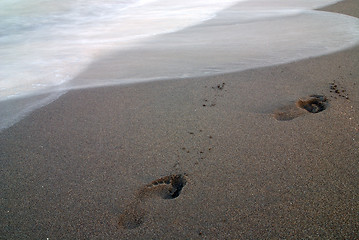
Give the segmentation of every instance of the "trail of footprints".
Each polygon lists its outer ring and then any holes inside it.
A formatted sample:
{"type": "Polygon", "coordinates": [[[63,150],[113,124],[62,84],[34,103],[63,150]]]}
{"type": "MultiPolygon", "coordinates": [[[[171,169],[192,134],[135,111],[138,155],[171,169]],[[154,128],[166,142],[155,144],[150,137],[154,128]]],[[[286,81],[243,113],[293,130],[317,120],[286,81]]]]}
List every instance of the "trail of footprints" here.
{"type": "MultiPolygon", "coordinates": [[[[174,199],[180,196],[182,190],[187,183],[188,176],[185,174],[174,174],[157,179],[139,189],[135,196],[134,200],[125,208],[119,218],[118,222],[119,228],[130,229],[134,229],[140,226],[144,223],[148,211],[145,206],[147,200],[157,197],[160,197],[167,200],[174,199]]],[[[198,147],[182,147],[180,150],[181,153],[195,155],[198,160],[204,160],[206,155],[209,154],[212,149],[210,142],[206,141],[209,145],[209,146],[198,149],[198,147]]],[[[211,87],[216,93],[210,98],[204,100],[203,107],[215,107],[217,102],[217,97],[221,97],[220,91],[224,89],[226,83],[221,83],[211,87]]],[[[197,131],[189,131],[188,134],[196,138],[204,136],[209,139],[213,139],[211,135],[204,135],[202,130],[197,131]]],[[[198,165],[198,162],[194,163],[198,165]]],[[[178,155],[179,159],[180,155],[178,155]]]]}
{"type": "MultiPolygon", "coordinates": [[[[142,225],[148,212],[144,207],[147,200],[156,197],[160,197],[164,199],[174,199],[180,196],[182,189],[186,186],[188,176],[185,174],[174,174],[157,179],[142,187],[137,193],[135,198],[125,209],[119,218],[118,224],[121,228],[130,229],[136,228],[142,225]]],[[[287,121],[303,115],[307,113],[318,113],[324,111],[328,106],[328,100],[326,96],[322,95],[311,95],[307,97],[299,99],[293,104],[277,109],[273,113],[273,117],[280,121],[287,121]]],[[[224,90],[225,83],[221,83],[211,87],[216,93],[210,98],[204,98],[202,106],[205,107],[212,107],[216,106],[218,97],[222,97],[221,91],[224,90]]],[[[188,154],[193,152],[190,151],[195,151],[195,154],[199,154],[199,159],[204,161],[206,154],[210,153],[213,147],[209,146],[201,150],[182,147],[180,150],[188,154]]],[[[347,99],[349,98],[344,89],[340,89],[334,81],[330,86],[330,92],[347,99]]],[[[195,136],[197,133],[190,131],[189,134],[195,136]]],[[[208,139],[212,139],[212,136],[207,135],[208,139]]],[[[203,133],[200,129],[198,133],[203,133]]]]}

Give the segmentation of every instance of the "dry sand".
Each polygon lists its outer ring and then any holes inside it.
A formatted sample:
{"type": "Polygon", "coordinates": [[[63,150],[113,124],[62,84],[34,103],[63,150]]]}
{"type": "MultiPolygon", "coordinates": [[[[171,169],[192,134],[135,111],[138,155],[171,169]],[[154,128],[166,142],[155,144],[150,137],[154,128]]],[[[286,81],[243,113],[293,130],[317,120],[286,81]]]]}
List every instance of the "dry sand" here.
{"type": "MultiPolygon", "coordinates": [[[[0,238],[5,239],[263,239],[308,239],[355,239],[359,233],[359,175],[358,171],[359,149],[359,46],[338,53],[288,64],[204,78],[154,82],[118,87],[99,88],[70,92],[51,104],[36,111],[19,123],[0,133],[1,185],[0,238]],[[295,101],[313,94],[326,95],[325,110],[315,114],[296,107],[295,101]],[[273,113],[280,111],[289,116],[289,121],[277,121],[273,113]]],[[[348,0],[325,9],[359,17],[358,0],[348,0]]]]}

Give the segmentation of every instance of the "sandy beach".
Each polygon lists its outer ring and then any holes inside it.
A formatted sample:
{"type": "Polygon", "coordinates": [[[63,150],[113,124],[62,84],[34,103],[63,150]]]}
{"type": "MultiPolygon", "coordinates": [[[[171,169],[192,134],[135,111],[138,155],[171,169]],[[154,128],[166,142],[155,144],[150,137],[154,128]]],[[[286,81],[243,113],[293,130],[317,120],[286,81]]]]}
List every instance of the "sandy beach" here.
{"type": "MultiPolygon", "coordinates": [[[[207,77],[151,82],[122,86],[95,88],[68,92],[52,103],[35,111],[23,120],[0,133],[1,186],[0,239],[280,239],[356,239],[359,233],[359,167],[359,46],[336,53],[281,65],[207,77]],[[311,107],[322,106],[317,113],[308,112],[306,107],[298,107],[298,100],[307,100],[312,95],[318,95],[311,107]]],[[[359,17],[359,3],[355,0],[346,0],[321,10],[336,12],[359,17]]]]}

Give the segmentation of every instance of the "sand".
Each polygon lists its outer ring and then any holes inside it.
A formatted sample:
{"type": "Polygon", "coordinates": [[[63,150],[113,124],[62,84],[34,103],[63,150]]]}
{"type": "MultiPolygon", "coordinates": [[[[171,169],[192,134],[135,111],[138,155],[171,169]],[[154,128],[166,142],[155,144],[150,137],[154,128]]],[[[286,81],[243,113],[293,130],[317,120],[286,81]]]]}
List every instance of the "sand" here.
{"type": "MultiPolygon", "coordinates": [[[[282,65],[202,78],[162,81],[115,87],[106,87],[69,92],[54,102],[36,111],[20,122],[0,133],[1,185],[0,235],[2,239],[247,239],[309,239],[355,239],[359,232],[359,170],[359,46],[338,53],[282,65]],[[325,107],[316,113],[309,113],[298,100],[306,101],[313,94],[320,95],[319,99],[325,107]],[[278,121],[278,112],[287,116],[278,121]]],[[[359,17],[359,5],[356,0],[348,0],[323,9],[359,17]]]]}

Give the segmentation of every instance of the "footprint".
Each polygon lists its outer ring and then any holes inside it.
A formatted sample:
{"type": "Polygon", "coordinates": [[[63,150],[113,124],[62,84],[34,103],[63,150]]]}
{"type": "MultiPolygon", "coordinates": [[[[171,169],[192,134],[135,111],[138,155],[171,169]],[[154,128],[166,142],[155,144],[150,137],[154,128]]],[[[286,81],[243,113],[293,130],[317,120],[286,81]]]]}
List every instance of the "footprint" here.
{"type": "Polygon", "coordinates": [[[327,99],[325,96],[319,95],[312,95],[308,98],[303,100],[301,99],[300,99],[296,102],[296,106],[300,108],[304,109],[311,113],[317,113],[322,111],[326,109],[327,105],[327,99]]]}
{"type": "Polygon", "coordinates": [[[186,178],[187,174],[177,174],[160,178],[141,188],[137,194],[135,200],[131,203],[126,208],[119,218],[118,224],[122,228],[129,229],[133,229],[138,227],[143,224],[147,211],[140,206],[145,205],[145,201],[152,197],[159,196],[164,199],[172,199],[177,198],[180,194],[183,188],[187,184],[186,178]]]}
{"type": "Polygon", "coordinates": [[[143,187],[139,192],[138,197],[139,199],[143,199],[156,195],[161,197],[164,199],[173,199],[178,197],[179,196],[182,189],[186,184],[186,175],[178,174],[176,175],[172,175],[161,178],[158,179],[143,187]]]}
{"type": "Polygon", "coordinates": [[[274,111],[273,115],[276,120],[282,121],[286,121],[291,120],[304,114],[308,112],[311,113],[318,113],[326,109],[328,104],[327,102],[327,98],[325,96],[321,95],[312,95],[304,99],[301,99],[297,100],[295,104],[289,105],[278,109],[274,111]]]}

